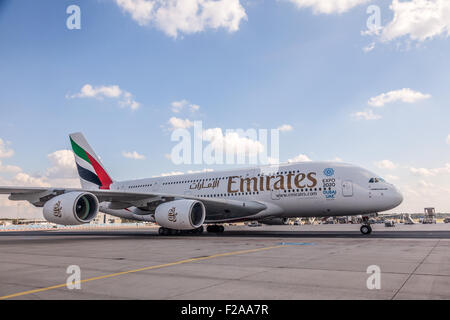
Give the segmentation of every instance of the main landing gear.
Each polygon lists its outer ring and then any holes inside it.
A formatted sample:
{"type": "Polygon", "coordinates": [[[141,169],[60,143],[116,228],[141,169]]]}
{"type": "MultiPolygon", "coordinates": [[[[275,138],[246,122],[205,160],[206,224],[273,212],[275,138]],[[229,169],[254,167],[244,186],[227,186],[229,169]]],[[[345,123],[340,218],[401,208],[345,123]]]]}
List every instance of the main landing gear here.
{"type": "Polygon", "coordinates": [[[161,235],[167,236],[168,235],[174,235],[193,234],[202,234],[204,230],[202,225],[201,227],[191,230],[181,230],[171,229],[163,227],[160,227],[158,230],[158,234],[161,235]]]}
{"type": "MultiPolygon", "coordinates": [[[[204,230],[203,226],[199,227],[199,228],[191,230],[179,230],[162,227],[159,228],[158,233],[160,235],[166,236],[171,235],[196,235],[200,234],[204,232],[204,230]]],[[[225,229],[223,225],[209,225],[206,229],[208,233],[223,233],[225,229]]]]}
{"type": "Polygon", "coordinates": [[[207,226],[207,232],[212,233],[223,233],[224,231],[224,226],[222,225],[211,225],[207,226]]]}

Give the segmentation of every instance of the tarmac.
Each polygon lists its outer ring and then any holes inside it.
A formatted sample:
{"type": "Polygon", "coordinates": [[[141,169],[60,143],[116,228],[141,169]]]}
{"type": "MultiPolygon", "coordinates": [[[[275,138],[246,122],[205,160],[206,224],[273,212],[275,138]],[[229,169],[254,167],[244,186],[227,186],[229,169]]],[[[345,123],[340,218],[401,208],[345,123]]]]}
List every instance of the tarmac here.
{"type": "Polygon", "coordinates": [[[375,224],[373,233],[368,236],[360,235],[359,225],[271,226],[252,227],[242,226],[227,226],[223,234],[159,236],[156,228],[132,228],[112,230],[99,229],[82,230],[17,231],[0,233],[0,299],[234,299],[436,299],[450,299],[450,224],[420,225],[401,225],[391,228],[375,224]],[[81,282],[73,284],[79,273],[81,282]],[[73,287],[68,289],[67,282],[73,287]]]}

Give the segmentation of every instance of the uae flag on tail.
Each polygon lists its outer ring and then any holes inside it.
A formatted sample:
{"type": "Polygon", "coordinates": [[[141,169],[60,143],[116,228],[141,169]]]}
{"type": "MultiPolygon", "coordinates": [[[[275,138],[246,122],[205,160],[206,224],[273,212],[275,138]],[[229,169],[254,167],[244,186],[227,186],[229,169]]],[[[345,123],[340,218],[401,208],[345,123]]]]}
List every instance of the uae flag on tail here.
{"type": "Polygon", "coordinates": [[[86,189],[109,189],[113,182],[99,159],[84,137],[82,133],[74,133],[69,136],[73,151],[74,152],[77,169],[79,174],[82,187],[86,189]]]}

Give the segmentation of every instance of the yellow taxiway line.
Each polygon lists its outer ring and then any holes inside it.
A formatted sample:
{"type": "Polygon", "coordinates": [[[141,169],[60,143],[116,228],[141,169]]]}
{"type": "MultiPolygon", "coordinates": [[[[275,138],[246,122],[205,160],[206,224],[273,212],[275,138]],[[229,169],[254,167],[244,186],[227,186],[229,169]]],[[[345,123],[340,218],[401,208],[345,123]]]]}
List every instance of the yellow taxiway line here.
{"type": "MultiPolygon", "coordinates": [[[[94,277],[78,281],[72,284],[82,283],[109,278],[116,277],[122,275],[140,272],[143,271],[163,268],[193,262],[212,259],[215,258],[257,252],[277,248],[286,246],[284,245],[276,245],[267,247],[237,251],[229,252],[196,258],[192,258],[159,265],[150,266],[132,270],[115,273],[101,276],[94,277]]],[[[42,292],[60,288],[66,287],[66,283],[61,284],[48,287],[30,290],[4,296],[0,296],[0,300],[12,298],[20,296],[42,292]]]]}

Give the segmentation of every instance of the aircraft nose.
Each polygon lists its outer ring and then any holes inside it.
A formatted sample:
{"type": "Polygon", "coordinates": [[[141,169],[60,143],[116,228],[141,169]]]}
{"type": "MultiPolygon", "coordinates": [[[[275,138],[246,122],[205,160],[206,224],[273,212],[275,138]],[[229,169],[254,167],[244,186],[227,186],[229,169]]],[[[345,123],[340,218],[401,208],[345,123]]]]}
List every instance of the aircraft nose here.
{"type": "Polygon", "coordinates": [[[399,189],[394,188],[394,192],[393,199],[395,206],[396,206],[400,205],[403,201],[403,196],[400,191],[397,190],[399,189]]]}

